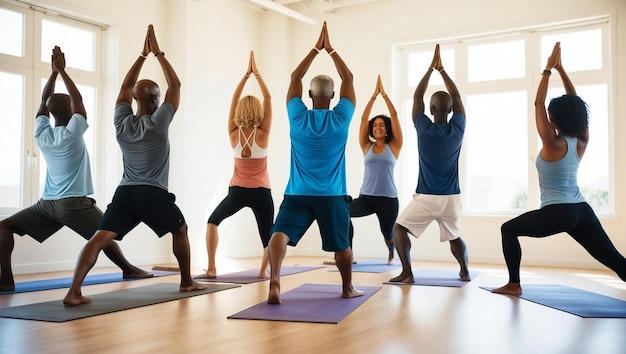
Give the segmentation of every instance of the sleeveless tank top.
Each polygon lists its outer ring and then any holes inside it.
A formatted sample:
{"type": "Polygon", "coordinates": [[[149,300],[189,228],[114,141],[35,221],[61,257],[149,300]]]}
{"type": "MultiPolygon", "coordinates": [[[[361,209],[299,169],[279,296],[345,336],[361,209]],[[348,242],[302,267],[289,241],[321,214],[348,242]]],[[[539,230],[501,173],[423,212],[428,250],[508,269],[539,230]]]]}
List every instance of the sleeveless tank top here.
{"type": "Polygon", "coordinates": [[[255,127],[248,137],[247,137],[239,127],[239,140],[237,144],[233,149],[234,159],[234,171],[229,186],[236,186],[248,188],[266,188],[270,189],[270,183],[267,168],[267,161],[268,149],[259,147],[256,141],[256,132],[257,128],[255,127]],[[251,151],[251,157],[241,157],[242,150],[246,145],[251,151]],[[245,140],[242,145],[242,135],[245,140]]]}
{"type": "Polygon", "coordinates": [[[557,161],[549,162],[541,158],[541,152],[536,160],[536,167],[538,172],[541,197],[541,207],[553,204],[578,203],[586,201],[580,192],[577,182],[577,174],[580,161],[577,151],[577,138],[563,136],[567,144],[567,151],[564,157],[557,161]]]}
{"type": "Polygon", "coordinates": [[[382,153],[378,154],[373,153],[375,144],[372,144],[366,153],[364,159],[364,166],[365,164],[363,183],[360,192],[361,195],[386,197],[393,198],[397,198],[397,191],[394,178],[394,171],[397,160],[388,145],[389,144],[385,144],[385,148],[382,153]]]}

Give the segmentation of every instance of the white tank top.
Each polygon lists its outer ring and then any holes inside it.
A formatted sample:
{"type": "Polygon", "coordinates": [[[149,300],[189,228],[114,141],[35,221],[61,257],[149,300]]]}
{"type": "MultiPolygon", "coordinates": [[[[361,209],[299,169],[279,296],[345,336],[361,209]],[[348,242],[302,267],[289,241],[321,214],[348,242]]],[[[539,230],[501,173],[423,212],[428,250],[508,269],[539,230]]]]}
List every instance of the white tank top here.
{"type": "Polygon", "coordinates": [[[262,158],[268,155],[268,148],[261,148],[256,142],[256,136],[257,126],[251,131],[249,136],[245,136],[245,135],[241,128],[239,128],[238,136],[239,138],[238,143],[233,149],[234,157],[239,158],[262,158]],[[246,145],[250,150],[252,154],[248,157],[244,157],[241,155],[243,150],[246,145]],[[244,139],[244,143],[242,145],[242,135],[244,139]]]}

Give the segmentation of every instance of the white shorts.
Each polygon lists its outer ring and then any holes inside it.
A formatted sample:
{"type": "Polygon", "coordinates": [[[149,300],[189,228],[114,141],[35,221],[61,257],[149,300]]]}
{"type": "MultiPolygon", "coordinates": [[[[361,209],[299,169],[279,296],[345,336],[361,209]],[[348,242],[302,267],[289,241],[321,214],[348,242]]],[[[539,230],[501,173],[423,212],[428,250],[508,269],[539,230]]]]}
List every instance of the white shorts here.
{"type": "Polygon", "coordinates": [[[440,241],[442,242],[455,240],[460,237],[462,211],[460,194],[450,195],[442,195],[414,194],[412,199],[399,216],[396,223],[406,228],[414,237],[419,237],[430,224],[433,220],[437,221],[440,227],[440,241]]]}

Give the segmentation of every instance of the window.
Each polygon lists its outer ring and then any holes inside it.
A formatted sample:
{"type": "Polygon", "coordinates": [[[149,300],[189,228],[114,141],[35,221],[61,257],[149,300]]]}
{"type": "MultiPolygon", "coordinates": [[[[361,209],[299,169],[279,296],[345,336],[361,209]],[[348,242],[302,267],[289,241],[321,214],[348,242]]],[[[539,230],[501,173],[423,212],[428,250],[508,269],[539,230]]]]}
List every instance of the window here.
{"type": "MultiPolygon", "coordinates": [[[[460,179],[465,215],[512,215],[540,207],[539,190],[535,161],[541,146],[534,120],[534,100],[540,75],[556,41],[561,42],[563,66],[576,87],[577,93],[590,107],[590,142],[579,169],[578,182],[583,194],[599,216],[609,216],[613,214],[611,175],[613,160],[610,152],[612,137],[609,129],[612,119],[610,90],[611,70],[608,44],[609,18],[603,17],[560,26],[539,27],[487,35],[404,45],[398,48],[401,69],[398,72],[405,118],[410,116],[413,91],[431,63],[435,42],[440,44],[443,65],[461,93],[467,116],[467,124],[460,164],[460,179]]],[[[405,119],[405,147],[401,157],[402,175],[400,187],[410,194],[414,190],[417,179],[417,163],[416,138],[410,119],[405,119]]],[[[548,99],[565,94],[559,75],[554,73],[550,81],[548,99]]],[[[431,77],[425,100],[435,91],[446,89],[436,71],[431,77]]]]}
{"type": "MultiPolygon", "coordinates": [[[[2,166],[0,170],[0,217],[9,215],[33,203],[40,197],[45,179],[45,161],[41,159],[33,134],[35,115],[40,103],[42,90],[50,75],[50,61],[52,48],[56,45],[62,49],[66,56],[66,70],[77,86],[82,95],[90,128],[86,131],[85,137],[92,163],[92,175],[97,178],[93,163],[97,153],[96,149],[97,125],[93,118],[97,115],[101,78],[100,52],[102,27],[58,16],[47,15],[23,6],[0,3],[0,105],[3,109],[3,127],[0,131],[0,159],[2,166]]],[[[56,84],[55,92],[68,93],[60,76],[56,84]]]]}

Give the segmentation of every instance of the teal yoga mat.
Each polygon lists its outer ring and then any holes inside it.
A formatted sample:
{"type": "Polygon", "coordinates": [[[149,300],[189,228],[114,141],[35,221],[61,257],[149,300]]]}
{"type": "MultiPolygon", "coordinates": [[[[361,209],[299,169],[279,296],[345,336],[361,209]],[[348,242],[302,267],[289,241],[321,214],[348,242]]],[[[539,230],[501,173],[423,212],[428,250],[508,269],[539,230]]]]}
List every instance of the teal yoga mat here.
{"type": "MultiPolygon", "coordinates": [[[[0,295],[5,294],[9,294],[48,290],[64,288],[69,288],[72,281],[71,277],[62,278],[47,279],[23,282],[19,282],[15,284],[15,290],[11,291],[0,291],[0,295]]],[[[128,281],[138,280],[142,278],[123,279],[121,271],[117,273],[110,273],[87,275],[82,285],[84,286],[89,285],[128,281]]],[[[166,276],[179,274],[178,272],[158,271],[151,271],[150,273],[154,274],[154,277],[166,276]]]]}
{"type": "Polygon", "coordinates": [[[124,310],[202,295],[218,291],[240,287],[240,285],[228,284],[209,284],[207,289],[198,291],[184,292],[179,292],[179,283],[158,283],[146,286],[87,296],[91,298],[93,302],[73,307],[64,307],[61,300],[4,308],[0,308],[0,317],[29,320],[35,320],[49,322],[62,322],[124,310]]]}

